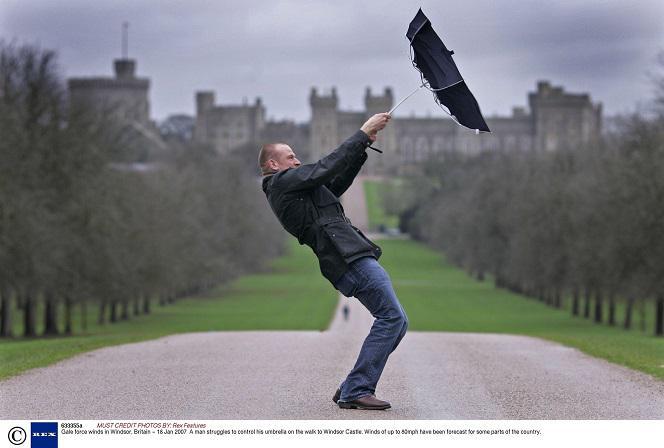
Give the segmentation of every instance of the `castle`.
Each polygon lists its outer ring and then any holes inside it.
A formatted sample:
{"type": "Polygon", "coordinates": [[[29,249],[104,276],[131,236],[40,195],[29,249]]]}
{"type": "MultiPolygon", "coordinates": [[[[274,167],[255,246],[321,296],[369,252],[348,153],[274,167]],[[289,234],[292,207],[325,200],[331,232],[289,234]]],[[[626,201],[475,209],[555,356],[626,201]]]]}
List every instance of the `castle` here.
{"type": "MultiPolygon", "coordinates": [[[[379,157],[373,157],[364,169],[367,174],[399,174],[443,151],[457,150],[467,154],[474,154],[484,150],[500,151],[517,150],[549,151],[589,144],[599,139],[602,122],[602,105],[593,103],[588,94],[572,94],[546,81],[538,81],[536,91],[528,94],[529,111],[515,106],[510,116],[487,116],[486,121],[492,132],[477,135],[448,118],[418,117],[395,117],[379,135],[375,145],[385,152],[379,157]]],[[[183,138],[211,146],[222,154],[238,149],[257,152],[262,143],[280,141],[290,144],[304,163],[317,160],[359,129],[365,120],[373,114],[390,110],[395,102],[392,89],[388,87],[378,94],[366,88],[363,111],[345,111],[339,109],[339,99],[335,87],[325,94],[312,87],[309,96],[311,118],[308,123],[266,120],[266,109],[260,98],[238,105],[216,105],[214,91],[200,91],[195,94],[196,114],[187,130],[187,116],[178,115],[170,128],[183,133],[183,138]]],[[[138,133],[160,147],[165,147],[158,131],[149,116],[149,79],[136,77],[136,62],[124,57],[114,61],[115,78],[99,77],[70,79],[68,84],[72,103],[88,103],[99,109],[109,110],[138,133]]]]}
{"type": "MultiPolygon", "coordinates": [[[[441,152],[455,149],[467,154],[474,154],[484,150],[552,150],[577,147],[598,140],[601,130],[602,104],[594,104],[588,94],[570,94],[546,81],[539,81],[535,92],[528,94],[529,114],[524,108],[514,107],[511,116],[486,116],[486,121],[492,132],[478,135],[458,125],[450,118],[410,117],[395,117],[379,135],[375,145],[385,152],[379,157],[375,157],[367,168],[368,173],[398,173],[441,152]]],[[[365,120],[373,114],[390,110],[395,102],[392,90],[388,87],[381,93],[375,94],[367,87],[364,99],[364,110],[357,112],[340,110],[337,92],[334,87],[328,94],[319,94],[316,88],[311,89],[309,97],[311,112],[310,122],[299,126],[292,122],[265,122],[265,107],[258,98],[253,105],[231,106],[213,106],[214,96],[209,92],[199,92],[196,96],[196,114],[194,134],[198,140],[212,145],[220,152],[226,152],[244,144],[254,143],[258,147],[262,142],[281,141],[289,143],[298,154],[306,154],[305,161],[314,161],[326,154],[362,126],[365,120]]]]}

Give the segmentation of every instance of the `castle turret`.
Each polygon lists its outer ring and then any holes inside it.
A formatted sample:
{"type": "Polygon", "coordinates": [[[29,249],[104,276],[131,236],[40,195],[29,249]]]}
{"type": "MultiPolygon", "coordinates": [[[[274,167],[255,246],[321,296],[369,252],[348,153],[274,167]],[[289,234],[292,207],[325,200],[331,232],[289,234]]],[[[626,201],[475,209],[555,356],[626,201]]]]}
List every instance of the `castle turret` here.
{"type": "Polygon", "coordinates": [[[206,142],[209,138],[209,128],[207,123],[208,121],[208,113],[213,109],[215,100],[215,94],[211,91],[198,91],[195,96],[196,108],[196,115],[193,135],[195,140],[199,142],[206,142]]]}
{"type": "Polygon", "coordinates": [[[338,99],[336,90],[333,86],[329,95],[319,95],[316,88],[312,88],[309,98],[312,114],[311,118],[310,139],[310,148],[312,160],[318,160],[339,144],[338,125],[338,99]]]}
{"type": "Polygon", "coordinates": [[[69,78],[68,83],[72,106],[83,105],[92,108],[103,114],[110,114],[121,121],[130,122],[135,122],[143,126],[149,126],[150,122],[149,115],[149,102],[148,98],[150,81],[145,78],[139,78],[135,76],[136,61],[128,59],[119,59],[114,61],[115,77],[69,78]]]}
{"type": "Polygon", "coordinates": [[[227,153],[247,144],[258,144],[259,137],[265,125],[265,108],[260,98],[256,98],[255,104],[249,104],[248,99],[244,98],[242,104],[236,105],[215,105],[215,94],[211,91],[198,91],[195,96],[196,106],[196,117],[194,129],[194,136],[197,142],[209,144],[219,153],[227,153]]]}
{"type": "Polygon", "coordinates": [[[372,95],[371,88],[367,87],[365,91],[364,104],[368,116],[383,112],[388,112],[392,108],[394,99],[391,88],[387,87],[386,86],[382,95],[372,95]]]}
{"type": "Polygon", "coordinates": [[[116,79],[134,79],[135,77],[136,64],[135,60],[127,59],[116,59],[114,62],[114,66],[116,79]]]}
{"type": "MultiPolygon", "coordinates": [[[[380,156],[371,161],[373,162],[364,169],[372,174],[385,172],[386,168],[397,163],[396,138],[394,120],[386,126],[386,128],[379,132],[377,140],[373,145],[385,151],[380,156]]],[[[367,87],[365,93],[364,101],[366,114],[366,120],[374,114],[387,112],[392,108],[394,101],[393,94],[391,88],[385,87],[383,93],[375,95],[371,93],[371,88],[367,87]]]]}
{"type": "Polygon", "coordinates": [[[542,150],[553,150],[567,148],[573,148],[590,143],[599,136],[601,128],[601,105],[592,103],[589,94],[574,94],[566,93],[561,87],[553,86],[547,81],[537,81],[537,92],[529,94],[529,103],[532,114],[534,142],[535,149],[542,150]]]}
{"type": "Polygon", "coordinates": [[[95,111],[103,115],[109,115],[120,121],[133,124],[144,130],[151,126],[149,115],[149,102],[148,97],[150,84],[149,79],[136,77],[136,61],[128,58],[128,23],[123,23],[123,49],[121,58],[114,60],[114,69],[115,77],[99,77],[69,78],[68,83],[71,103],[74,108],[81,106],[90,111],[95,111]]]}

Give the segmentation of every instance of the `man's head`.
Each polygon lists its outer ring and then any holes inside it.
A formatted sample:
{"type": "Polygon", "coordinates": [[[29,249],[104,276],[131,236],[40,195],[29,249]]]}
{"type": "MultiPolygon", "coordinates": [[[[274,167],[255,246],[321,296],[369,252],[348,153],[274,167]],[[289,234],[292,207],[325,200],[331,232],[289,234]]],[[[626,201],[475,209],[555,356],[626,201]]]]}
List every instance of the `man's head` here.
{"type": "Polygon", "coordinates": [[[259,154],[259,166],[263,175],[276,173],[277,172],[291,168],[295,168],[301,165],[300,161],[296,157],[294,152],[287,144],[281,143],[269,143],[264,145],[263,146],[259,154]]]}

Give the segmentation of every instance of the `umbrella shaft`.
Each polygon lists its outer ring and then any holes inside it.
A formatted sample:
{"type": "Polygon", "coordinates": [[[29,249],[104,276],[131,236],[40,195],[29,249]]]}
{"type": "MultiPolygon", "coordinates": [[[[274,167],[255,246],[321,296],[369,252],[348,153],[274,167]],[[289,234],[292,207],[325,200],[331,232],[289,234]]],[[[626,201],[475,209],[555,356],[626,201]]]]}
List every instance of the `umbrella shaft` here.
{"type": "Polygon", "coordinates": [[[423,87],[425,86],[425,83],[424,83],[421,85],[400,101],[387,113],[391,115],[404,101],[405,101],[413,95],[423,87]]]}

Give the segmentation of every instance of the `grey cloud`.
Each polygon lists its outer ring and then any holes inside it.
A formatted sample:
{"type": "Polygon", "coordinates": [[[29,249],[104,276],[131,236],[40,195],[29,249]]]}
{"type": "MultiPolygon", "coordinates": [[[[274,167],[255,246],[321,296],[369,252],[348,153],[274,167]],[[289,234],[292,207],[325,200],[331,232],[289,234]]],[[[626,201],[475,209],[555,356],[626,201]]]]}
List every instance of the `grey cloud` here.
{"type": "MultiPolygon", "coordinates": [[[[537,79],[547,78],[570,89],[588,90],[595,100],[603,101],[610,112],[647,97],[650,88],[639,82],[662,44],[664,7],[659,1],[518,1],[514,0],[461,2],[376,0],[360,2],[345,0],[333,2],[321,1],[134,1],[34,0],[30,2],[8,0],[0,4],[0,38],[17,38],[59,50],[67,76],[110,74],[111,62],[120,52],[120,23],[130,20],[130,56],[138,59],[139,73],[153,80],[151,95],[153,115],[160,118],[175,112],[193,112],[194,90],[214,89],[222,103],[237,102],[243,97],[262,96],[271,116],[308,119],[307,97],[311,86],[339,88],[342,107],[360,109],[365,85],[378,89],[391,84],[397,96],[404,95],[417,85],[418,76],[408,62],[408,45],[404,35],[408,22],[420,5],[450,48],[456,51],[455,57],[484,111],[506,113],[512,105],[524,104],[527,91],[533,88],[537,79]]],[[[398,113],[436,111],[428,95],[417,94],[398,113]]]]}

